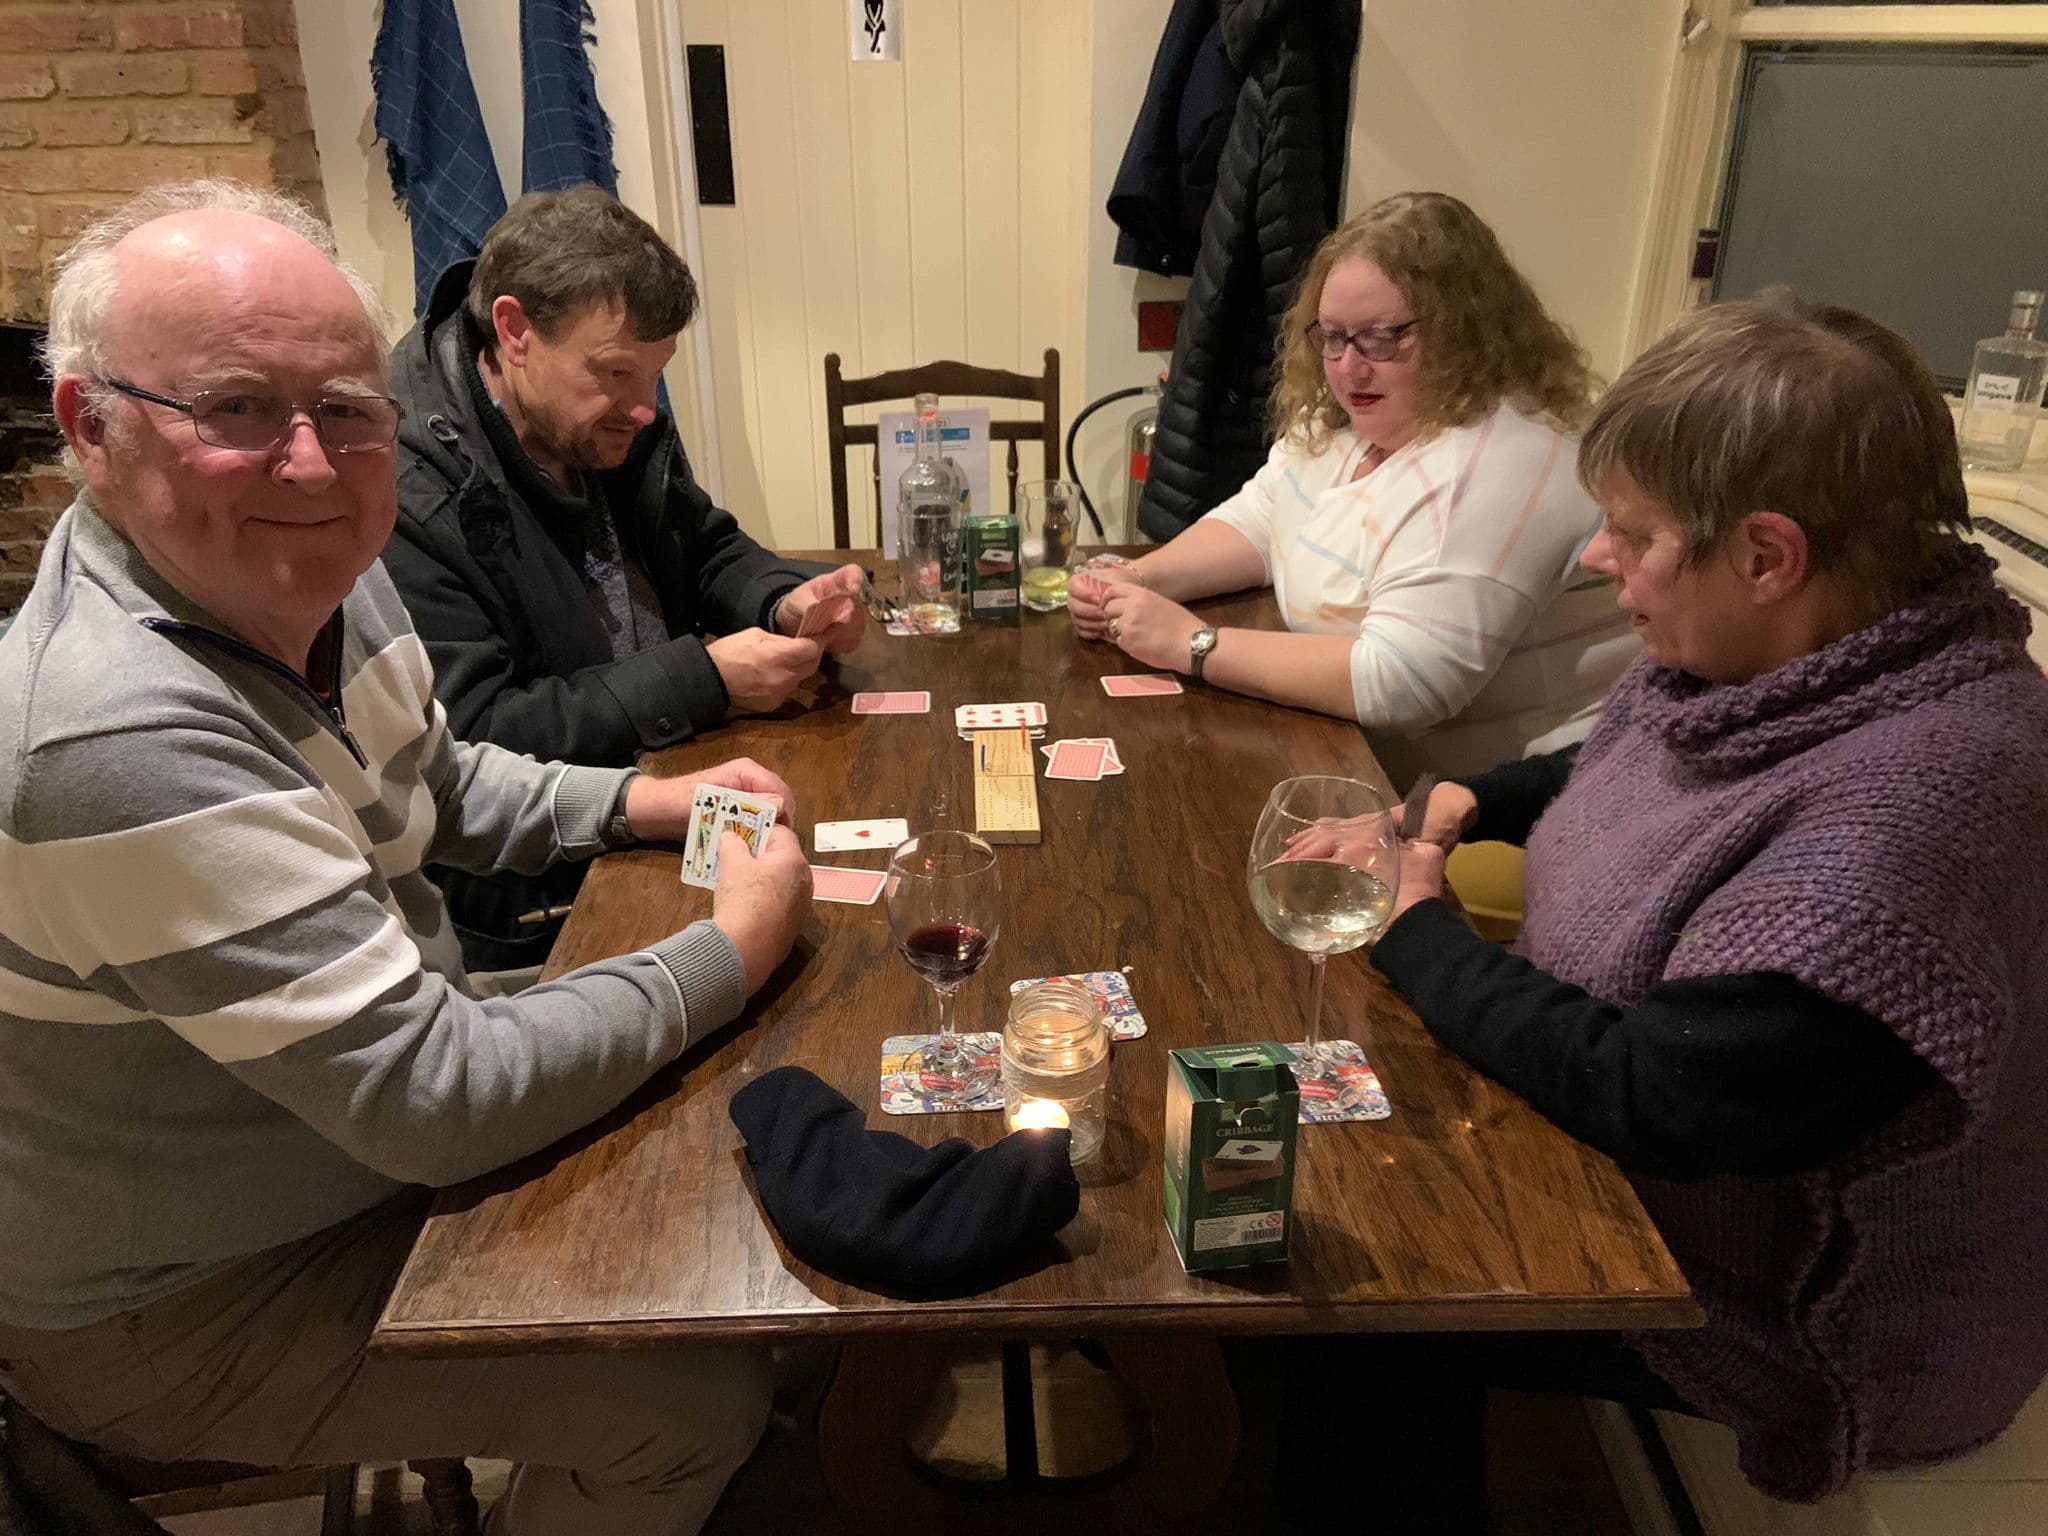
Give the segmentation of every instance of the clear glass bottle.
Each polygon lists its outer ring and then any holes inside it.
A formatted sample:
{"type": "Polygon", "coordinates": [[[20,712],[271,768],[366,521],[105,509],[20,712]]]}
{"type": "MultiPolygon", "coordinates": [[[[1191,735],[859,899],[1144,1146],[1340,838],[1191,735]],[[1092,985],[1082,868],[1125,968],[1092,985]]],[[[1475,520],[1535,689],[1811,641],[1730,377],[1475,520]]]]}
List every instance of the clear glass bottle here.
{"type": "Polygon", "coordinates": [[[1014,994],[1002,1038],[1002,1071],[1007,1120],[1013,1129],[1066,1125],[1071,1131],[1070,1161],[1078,1165],[1097,1153],[1105,1136],[1105,1102],[1110,1038],[1098,1003],[1085,987],[1064,978],[1051,978],[1014,994]]]}
{"type": "Polygon", "coordinates": [[[924,393],[916,397],[915,456],[898,483],[899,570],[904,607],[913,623],[924,633],[957,633],[960,620],[960,571],[961,481],[957,471],[942,457],[937,395],[924,393]]]}
{"type": "Polygon", "coordinates": [[[2034,423],[2040,413],[2048,377],[2048,344],[2033,338],[2043,299],[2041,291],[2015,291],[2006,333],[1977,343],[1958,433],[1961,457],[1964,468],[2007,472],[2019,469],[2027,457],[2034,423]]]}

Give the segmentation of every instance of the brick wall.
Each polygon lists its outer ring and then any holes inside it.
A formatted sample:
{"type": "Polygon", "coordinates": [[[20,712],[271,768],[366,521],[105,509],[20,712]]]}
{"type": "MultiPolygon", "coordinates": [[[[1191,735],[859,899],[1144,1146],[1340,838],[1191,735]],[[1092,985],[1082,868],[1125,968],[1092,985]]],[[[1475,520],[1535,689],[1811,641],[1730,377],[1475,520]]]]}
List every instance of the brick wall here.
{"type": "MultiPolygon", "coordinates": [[[[133,192],[157,183],[200,175],[223,175],[295,192],[325,212],[291,0],[0,0],[0,327],[38,328],[45,319],[51,261],[86,223],[133,192]]],[[[0,615],[18,608],[52,516],[69,500],[54,462],[45,386],[25,369],[26,334],[0,335],[0,615]]]]}

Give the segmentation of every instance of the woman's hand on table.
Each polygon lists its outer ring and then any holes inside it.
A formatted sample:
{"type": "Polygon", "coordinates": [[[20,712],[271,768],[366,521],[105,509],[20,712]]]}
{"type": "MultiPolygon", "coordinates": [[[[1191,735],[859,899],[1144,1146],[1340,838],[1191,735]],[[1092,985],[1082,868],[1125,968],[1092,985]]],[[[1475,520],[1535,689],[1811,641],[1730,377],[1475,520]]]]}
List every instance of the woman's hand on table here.
{"type": "Polygon", "coordinates": [[[1126,583],[1112,586],[1103,607],[1106,617],[1105,633],[1112,643],[1143,665],[1177,672],[1187,670],[1190,662],[1189,641],[1204,625],[1191,611],[1142,586],[1126,583]]]}
{"type": "MultiPolygon", "coordinates": [[[[1420,901],[1442,897],[1447,848],[1429,838],[1427,819],[1423,836],[1411,840],[1398,837],[1398,827],[1388,827],[1388,820],[1399,815],[1399,810],[1350,818],[1324,818],[1294,834],[1286,845],[1283,860],[1334,860],[1361,869],[1369,867],[1385,847],[1391,832],[1398,850],[1399,868],[1395,902],[1389,922],[1420,901]]],[[[1434,812],[1436,794],[1432,794],[1431,807],[1434,812]]],[[[1458,786],[1443,785],[1437,792],[1458,786]]]]}
{"type": "Polygon", "coordinates": [[[1135,565],[1088,566],[1073,572],[1069,580],[1068,610],[1076,631],[1085,640],[1107,639],[1108,614],[1106,604],[1112,592],[1124,586],[1143,586],[1143,580],[1136,572],[1135,565]]]}
{"type": "Polygon", "coordinates": [[[688,775],[658,778],[644,773],[633,779],[627,790],[625,810],[629,830],[638,841],[681,843],[686,836],[697,787],[712,784],[776,803],[779,825],[794,821],[797,800],[786,781],[751,758],[739,758],[688,775]]]}
{"type": "Polygon", "coordinates": [[[737,834],[728,831],[719,838],[719,876],[713,895],[713,921],[732,942],[744,968],[749,995],[758,989],[786,956],[810,912],[812,877],[799,840],[788,825],[778,820],[755,855],[737,834]]]}

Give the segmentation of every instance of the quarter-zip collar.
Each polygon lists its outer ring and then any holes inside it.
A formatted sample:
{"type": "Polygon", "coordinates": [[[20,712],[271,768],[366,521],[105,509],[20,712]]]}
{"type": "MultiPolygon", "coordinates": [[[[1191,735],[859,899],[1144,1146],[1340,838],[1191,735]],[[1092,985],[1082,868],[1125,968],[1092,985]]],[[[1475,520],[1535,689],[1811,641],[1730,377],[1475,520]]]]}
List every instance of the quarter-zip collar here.
{"type": "Polygon", "coordinates": [[[332,700],[323,699],[305,677],[233,632],[231,628],[177,590],[96,509],[88,493],[81,491],[72,508],[71,554],[85,572],[109,592],[143,627],[167,638],[195,643],[221,655],[256,666],[287,683],[304,699],[320,724],[333,731],[360,767],[369,768],[368,758],[346,724],[340,681],[341,642],[344,634],[343,610],[337,608],[314,651],[332,658],[332,700]]]}

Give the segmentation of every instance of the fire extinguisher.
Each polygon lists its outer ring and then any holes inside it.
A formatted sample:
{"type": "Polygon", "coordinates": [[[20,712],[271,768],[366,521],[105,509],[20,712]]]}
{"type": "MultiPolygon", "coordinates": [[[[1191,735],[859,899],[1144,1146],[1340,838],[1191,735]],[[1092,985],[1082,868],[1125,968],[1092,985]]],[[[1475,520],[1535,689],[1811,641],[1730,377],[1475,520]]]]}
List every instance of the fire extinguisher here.
{"type": "MultiPolygon", "coordinates": [[[[1074,445],[1079,426],[1095,411],[1116,401],[1142,396],[1149,402],[1131,418],[1126,437],[1126,474],[1124,484],[1122,519],[1117,542],[1132,542],[1135,538],[1137,510],[1145,489],[1157,427],[1157,402],[1163,395],[1167,375],[1162,373],[1154,385],[1125,387],[1105,395],[1085,406],[1071,422],[1066,438],[1066,455],[1069,466],[1075,466],[1074,445]]],[[[1076,472],[1075,478],[1086,513],[1098,538],[1108,538],[1100,516],[1076,472]]]]}

